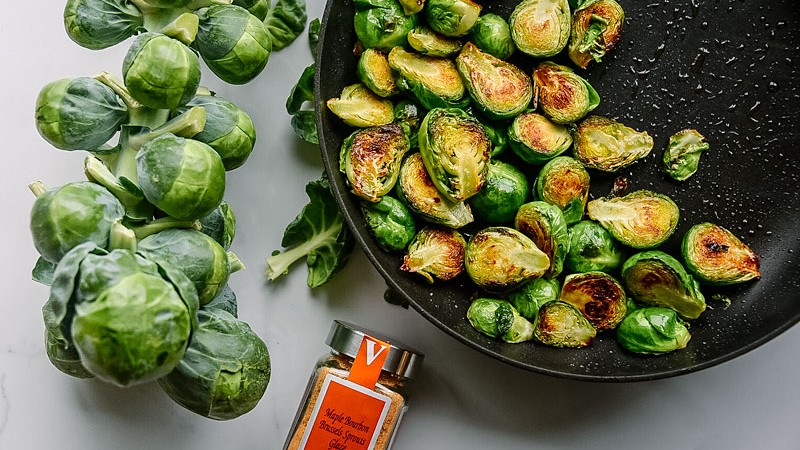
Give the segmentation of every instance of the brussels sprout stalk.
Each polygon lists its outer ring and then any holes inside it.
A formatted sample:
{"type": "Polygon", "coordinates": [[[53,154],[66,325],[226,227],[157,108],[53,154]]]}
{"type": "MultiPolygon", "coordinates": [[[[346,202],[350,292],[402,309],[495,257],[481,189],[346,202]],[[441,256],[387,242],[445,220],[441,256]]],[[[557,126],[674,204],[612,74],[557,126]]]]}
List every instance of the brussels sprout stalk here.
{"type": "Polygon", "coordinates": [[[118,220],[112,227],[109,238],[109,250],[120,249],[127,249],[135,252],[137,249],[137,239],[133,230],[123,225],[118,220]]]}
{"type": "MultiPolygon", "coordinates": [[[[174,38],[189,46],[195,40],[199,26],[199,18],[194,14],[187,12],[185,12],[176,17],[176,18],[164,26],[159,28],[150,28],[153,29],[158,29],[161,33],[174,38]]],[[[147,27],[148,20],[147,22],[148,16],[145,16],[145,24],[147,27]]]]}
{"type": "Polygon", "coordinates": [[[227,255],[229,263],[229,268],[230,273],[232,273],[245,269],[245,265],[238,257],[235,253],[228,251],[227,255]]]}
{"type": "Polygon", "coordinates": [[[153,220],[143,225],[132,227],[130,228],[134,233],[137,240],[143,239],[149,236],[168,229],[180,228],[193,229],[199,231],[201,227],[199,221],[195,220],[181,220],[168,216],[153,220]]]}
{"type": "Polygon", "coordinates": [[[28,186],[34,196],[38,198],[48,190],[46,185],[42,182],[40,181],[31,182],[28,186]]]}
{"type": "Polygon", "coordinates": [[[199,133],[205,128],[206,120],[206,109],[200,106],[195,106],[160,126],[148,132],[129,136],[127,142],[127,146],[136,150],[140,149],[142,145],[156,138],[165,134],[170,133],[181,137],[190,138],[199,133]]]}
{"type": "Polygon", "coordinates": [[[94,156],[88,156],[84,162],[84,172],[88,180],[99,184],[103,186],[116,196],[125,209],[128,216],[133,219],[144,219],[150,216],[153,211],[153,206],[147,202],[142,193],[138,188],[122,181],[109,170],[104,163],[94,156]]]}

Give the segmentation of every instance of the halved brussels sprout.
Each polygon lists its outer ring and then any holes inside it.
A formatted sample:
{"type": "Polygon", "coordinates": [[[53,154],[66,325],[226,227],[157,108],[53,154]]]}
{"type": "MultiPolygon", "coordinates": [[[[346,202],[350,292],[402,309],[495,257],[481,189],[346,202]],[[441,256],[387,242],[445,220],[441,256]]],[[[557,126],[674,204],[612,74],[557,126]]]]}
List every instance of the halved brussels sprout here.
{"type": "Polygon", "coordinates": [[[472,326],[478,331],[492,338],[498,338],[508,343],[518,343],[528,341],[533,338],[533,325],[516,310],[509,302],[499,299],[482,297],[474,300],[467,311],[466,316],[472,326]]]}
{"type": "Polygon", "coordinates": [[[614,172],[632,164],[648,155],[653,147],[653,138],[645,131],[639,132],[614,120],[599,116],[589,116],[578,124],[574,137],[575,142],[574,151],[575,157],[587,167],[606,172],[614,172]]]}
{"type": "Polygon", "coordinates": [[[82,47],[95,50],[107,48],[122,42],[135,34],[143,28],[144,20],[142,12],[135,6],[126,0],[67,0],[64,12],[64,24],[68,37],[82,47]]]}
{"type": "Polygon", "coordinates": [[[624,9],[614,0],[588,0],[579,7],[573,14],[571,32],[571,36],[568,53],[571,60],[581,68],[586,68],[593,61],[600,62],[607,52],[611,51],[620,39],[624,20],[624,9]]]}
{"type": "Polygon", "coordinates": [[[418,214],[428,222],[447,226],[451,228],[459,228],[475,221],[470,208],[465,202],[454,202],[443,196],[435,186],[424,164],[422,156],[419,152],[414,152],[405,158],[401,166],[396,190],[399,199],[405,202],[412,211],[418,214]]]}
{"type": "Polygon", "coordinates": [[[538,311],[544,304],[558,299],[560,291],[560,284],[557,278],[546,278],[542,277],[531,280],[520,287],[508,293],[508,300],[519,312],[525,318],[531,320],[535,320],[538,311]]]}
{"type": "Polygon", "coordinates": [[[566,348],[579,348],[589,346],[596,337],[597,331],[586,317],[576,308],[570,304],[559,300],[555,300],[542,305],[538,311],[534,325],[534,338],[545,345],[566,348]]]}
{"type": "Polygon", "coordinates": [[[491,144],[490,157],[493,158],[503,153],[508,145],[508,138],[506,130],[507,126],[504,122],[495,122],[491,121],[470,105],[462,109],[468,114],[479,121],[483,127],[491,144]]]}
{"type": "Polygon", "coordinates": [[[702,281],[712,285],[724,285],[740,283],[761,278],[759,257],[754,251],[728,230],[718,225],[711,223],[701,223],[691,227],[684,236],[682,243],[682,254],[688,270],[702,281]]]}
{"type": "Polygon", "coordinates": [[[507,119],[518,115],[527,108],[533,96],[533,89],[531,79],[518,67],[482,51],[469,41],[464,45],[456,59],[456,66],[463,79],[470,95],[479,109],[492,119],[507,119]]]}
{"type": "Polygon", "coordinates": [[[417,26],[409,32],[407,37],[409,45],[420,54],[431,56],[444,57],[449,57],[458,53],[461,49],[463,44],[460,40],[440,35],[430,28],[426,26],[417,26]]]}
{"type": "Polygon", "coordinates": [[[626,289],[635,300],[642,304],[652,306],[661,306],[675,310],[680,316],[686,319],[697,319],[706,308],[705,299],[696,280],[688,273],[677,259],[659,250],[652,250],[634,254],[622,266],[622,276],[626,289]]]}
{"type": "Polygon", "coordinates": [[[340,152],[339,167],[341,172],[345,174],[354,194],[368,201],[377,202],[393,188],[397,180],[404,155],[410,148],[409,140],[401,126],[394,124],[362,129],[354,132],[344,140],[340,152]]]}
{"type": "Polygon", "coordinates": [[[546,116],[529,111],[515,117],[508,131],[509,142],[514,153],[524,161],[531,164],[541,164],[565,152],[572,144],[572,136],[567,127],[552,122],[546,116]]]}
{"type": "Polygon", "coordinates": [[[541,168],[534,187],[534,198],[550,203],[560,208],[568,225],[579,222],[583,217],[585,207],[587,203],[590,185],[590,176],[581,163],[571,157],[560,156],[551,160],[541,168]]]}
{"type": "Polygon", "coordinates": [[[377,95],[381,97],[388,97],[396,94],[399,92],[395,83],[387,55],[379,50],[375,49],[366,49],[361,55],[357,64],[357,73],[359,80],[377,95]]]}
{"type": "Polygon", "coordinates": [[[647,354],[661,354],[685,348],[691,338],[690,334],[683,320],[671,309],[659,307],[644,307],[631,312],[620,324],[616,333],[619,344],[631,352],[647,354]]]}
{"type": "Polygon", "coordinates": [[[547,255],[539,249],[533,241],[519,231],[506,227],[489,227],[478,232],[468,241],[466,249],[466,269],[469,276],[478,287],[491,291],[497,292],[512,289],[526,281],[544,275],[549,268],[550,262],[547,255]]]}
{"type": "Polygon", "coordinates": [[[378,96],[366,86],[360,83],[343,87],[340,97],[327,100],[326,104],[329,110],[339,117],[347,124],[356,127],[366,128],[389,124],[394,118],[393,105],[391,101],[378,96]]]}
{"type": "Polygon", "coordinates": [[[587,212],[590,219],[597,221],[605,228],[618,240],[624,244],[634,248],[641,249],[653,248],[659,245],[672,235],[676,228],[679,220],[679,208],[668,196],[645,190],[638,190],[622,197],[606,198],[600,198],[590,201],[587,206],[587,212]]]}
{"type": "Polygon", "coordinates": [[[424,9],[425,17],[430,27],[442,35],[454,37],[467,35],[479,18],[482,6],[470,0],[426,0],[426,4],[424,9]]]}
{"type": "Polygon", "coordinates": [[[533,73],[533,81],[535,97],[534,101],[542,111],[546,115],[554,122],[563,124],[576,122],[584,117],[601,103],[599,95],[595,90],[584,78],[576,74],[571,68],[548,61],[539,64],[533,73]]]}
{"type": "Polygon", "coordinates": [[[670,137],[668,146],[663,155],[662,164],[663,171],[669,175],[675,180],[682,181],[687,179],[697,171],[701,154],[710,148],[704,137],[697,130],[691,129],[686,129],[676,133],[670,137]]]}
{"type": "Polygon", "coordinates": [[[489,167],[485,184],[478,193],[471,197],[469,201],[473,214],[481,220],[490,223],[500,223],[512,221],[517,211],[526,201],[528,194],[528,182],[524,174],[518,169],[514,165],[497,160],[491,160],[489,167]]]}
{"type": "Polygon", "coordinates": [[[354,18],[354,27],[357,38],[366,48],[375,48],[387,53],[393,48],[405,46],[408,32],[416,26],[418,21],[416,15],[406,15],[397,0],[386,0],[379,2],[356,2],[356,12],[354,18]]]}
{"type": "Polygon", "coordinates": [[[427,109],[442,107],[465,107],[469,102],[469,97],[465,97],[466,89],[453,60],[448,59],[422,55],[406,51],[400,47],[395,47],[390,52],[388,58],[390,67],[396,71],[395,80],[399,89],[412,95],[427,109]]]}
{"type": "Polygon", "coordinates": [[[571,274],[566,277],[560,293],[560,300],[570,303],[583,313],[597,330],[608,330],[613,329],[622,321],[626,314],[627,298],[622,285],[613,277],[603,272],[588,272],[577,274],[571,274]]]}
{"type": "Polygon", "coordinates": [[[514,221],[514,228],[521,232],[531,239],[540,250],[545,253],[550,261],[550,266],[545,275],[549,277],[554,277],[560,274],[563,268],[563,263],[569,249],[569,237],[565,220],[561,211],[557,206],[541,201],[535,201],[524,204],[518,209],[514,221]]]}
{"type": "Polygon", "coordinates": [[[423,227],[409,244],[407,253],[403,259],[401,270],[421,275],[430,283],[434,283],[434,278],[444,281],[453,279],[464,271],[465,263],[465,252],[466,242],[464,237],[457,231],[449,228],[423,227]]]}
{"type": "Polygon", "coordinates": [[[399,4],[400,3],[406,15],[411,15],[419,13],[423,9],[425,0],[399,0],[399,4]]]}
{"type": "Polygon", "coordinates": [[[570,243],[569,251],[565,261],[565,267],[571,272],[579,273],[597,271],[609,273],[619,267],[622,262],[623,255],[618,243],[609,232],[598,223],[590,220],[585,220],[577,223],[569,229],[570,243]]]}
{"type": "Polygon", "coordinates": [[[510,57],[516,49],[508,22],[499,15],[490,13],[480,16],[477,22],[470,32],[470,41],[480,49],[485,52],[501,59],[506,59],[510,57]]]}
{"type": "Polygon", "coordinates": [[[429,111],[421,124],[418,136],[418,145],[425,165],[436,188],[446,197],[455,202],[461,202],[475,195],[484,184],[489,165],[491,144],[481,124],[474,118],[462,110],[454,108],[437,108],[429,111]]]}
{"type": "Polygon", "coordinates": [[[368,228],[376,239],[379,246],[388,252],[404,250],[416,234],[416,225],[413,217],[404,204],[391,196],[386,195],[381,197],[379,203],[361,202],[361,208],[368,228]]]}
{"type": "Polygon", "coordinates": [[[568,42],[570,34],[571,14],[567,0],[524,0],[516,6],[509,19],[511,34],[516,45],[519,50],[531,56],[539,58],[548,57],[555,55],[565,48],[568,42]]]}

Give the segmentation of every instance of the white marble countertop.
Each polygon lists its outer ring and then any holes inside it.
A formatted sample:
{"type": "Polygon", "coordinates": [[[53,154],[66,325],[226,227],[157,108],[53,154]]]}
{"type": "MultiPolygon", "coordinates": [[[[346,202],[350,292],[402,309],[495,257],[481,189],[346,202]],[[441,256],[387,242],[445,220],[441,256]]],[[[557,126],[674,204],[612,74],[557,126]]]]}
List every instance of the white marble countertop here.
{"type": "MultiPolygon", "coordinates": [[[[386,285],[359,250],[350,263],[331,283],[313,292],[306,287],[303,265],[277,284],[268,284],[264,278],[265,258],[278,247],[284,229],[307,201],[303,185],[323,172],[318,150],[295,139],[283,106],[288,92],[310,59],[304,36],[288,50],[273,54],[266,71],[248,86],[225,86],[205,70],[203,82],[250,113],[259,131],[257,148],[246,165],[230,174],[226,198],[236,211],[239,225],[233,249],[248,268],[230,278],[239,299],[240,315],[268,343],[274,372],[265,397],[253,411],[233,421],[215,422],[190,413],[168,399],[154,383],[121,390],[94,380],[75,380],[53,369],[44,352],[41,307],[47,297],[47,288],[29,280],[36,255],[27,226],[32,197],[26,184],[37,179],[53,186],[82,179],[82,154],[56,151],[38,136],[33,125],[34,100],[45,83],[61,78],[96,74],[104,69],[118,74],[127,44],[96,52],[80,48],[68,39],[62,27],[63,0],[8,1],[0,18],[1,87],[0,123],[3,139],[0,183],[6,219],[1,222],[5,248],[0,263],[3,292],[0,305],[0,450],[81,449],[85,450],[170,449],[280,449],[285,439],[313,363],[327,350],[324,340],[333,319],[341,318],[383,331],[425,352],[426,356],[411,405],[395,442],[395,450],[446,449],[746,449],[795,450],[800,448],[800,390],[798,386],[800,327],[795,326],[772,341],[730,362],[678,378],[631,384],[599,384],[551,378],[508,366],[463,346],[423,319],[418,313],[387,304],[381,298],[386,285]]],[[[308,0],[310,18],[321,16],[322,0],[308,0]]]]}

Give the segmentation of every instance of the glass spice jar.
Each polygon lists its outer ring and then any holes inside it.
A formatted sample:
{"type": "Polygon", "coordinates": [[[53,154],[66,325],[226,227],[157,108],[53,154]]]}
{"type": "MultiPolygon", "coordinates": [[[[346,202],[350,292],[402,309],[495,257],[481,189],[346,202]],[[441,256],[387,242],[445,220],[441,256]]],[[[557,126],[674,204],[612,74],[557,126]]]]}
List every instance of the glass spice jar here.
{"type": "Polygon", "coordinates": [[[315,366],[283,450],[390,450],[397,429],[407,408],[408,394],[407,384],[421,365],[424,355],[419,352],[388,338],[346,322],[335,320],[325,342],[332,351],[320,359],[315,366]]]}

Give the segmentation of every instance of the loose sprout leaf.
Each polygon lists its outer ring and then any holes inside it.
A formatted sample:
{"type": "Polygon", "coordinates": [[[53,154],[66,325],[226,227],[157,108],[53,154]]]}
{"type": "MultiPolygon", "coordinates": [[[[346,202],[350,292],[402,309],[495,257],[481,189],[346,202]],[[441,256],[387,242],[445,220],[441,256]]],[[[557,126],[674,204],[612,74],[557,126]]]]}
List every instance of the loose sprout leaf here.
{"type": "Polygon", "coordinates": [[[321,23],[319,17],[309,23],[308,33],[308,37],[311,54],[316,62],[321,23]]]}
{"type": "Polygon", "coordinates": [[[314,102],[313,82],[315,73],[315,64],[312,64],[304,69],[298,81],[293,88],[286,102],[286,109],[288,114],[293,115],[299,111],[305,102],[314,102]]]}
{"type": "Polygon", "coordinates": [[[316,124],[316,119],[314,111],[299,111],[292,117],[291,124],[296,134],[305,141],[312,144],[319,144],[319,139],[316,124]]]}
{"type": "Polygon", "coordinates": [[[56,264],[41,257],[36,262],[32,272],[32,279],[37,282],[47,286],[51,285],[53,281],[56,264]]]}
{"type": "Polygon", "coordinates": [[[272,44],[274,52],[280,50],[291,44],[304,30],[307,19],[306,5],[305,0],[278,0],[264,20],[267,30],[272,37],[272,44]]]}

